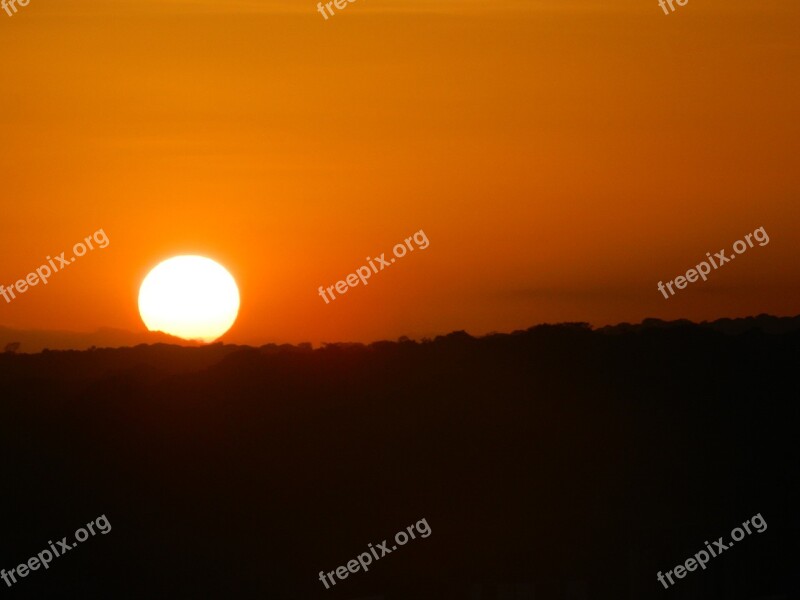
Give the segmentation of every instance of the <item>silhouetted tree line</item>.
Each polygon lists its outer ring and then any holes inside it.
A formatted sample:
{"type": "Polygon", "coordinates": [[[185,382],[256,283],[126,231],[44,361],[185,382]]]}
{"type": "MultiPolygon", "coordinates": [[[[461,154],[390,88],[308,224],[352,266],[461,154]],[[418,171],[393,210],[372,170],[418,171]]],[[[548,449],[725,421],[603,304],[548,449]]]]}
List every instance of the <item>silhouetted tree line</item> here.
{"type": "Polygon", "coordinates": [[[3,592],[17,598],[340,598],[505,600],[694,598],[727,600],[800,597],[797,436],[799,333],[794,319],[779,327],[739,327],[656,323],[592,331],[586,324],[551,325],[475,339],[462,331],[421,343],[412,341],[249,348],[218,344],[194,349],[163,345],[30,355],[0,354],[1,567],[11,569],[98,515],[105,513],[113,528],[3,592]],[[758,512],[769,525],[665,592],[656,578],[758,512]],[[319,570],[330,571],[422,517],[433,531],[326,591],[318,579],[319,570]]]}

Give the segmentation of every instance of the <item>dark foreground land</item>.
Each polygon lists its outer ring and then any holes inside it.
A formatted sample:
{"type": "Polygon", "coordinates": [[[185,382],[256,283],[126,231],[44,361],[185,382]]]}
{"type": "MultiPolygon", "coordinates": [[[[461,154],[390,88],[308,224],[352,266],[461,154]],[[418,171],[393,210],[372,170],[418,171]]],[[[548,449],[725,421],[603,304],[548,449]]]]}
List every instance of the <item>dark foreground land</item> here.
{"type": "Polygon", "coordinates": [[[424,343],[406,342],[310,347],[156,347],[0,356],[0,531],[0,567],[8,571],[103,514],[112,526],[9,588],[0,581],[0,594],[9,598],[81,598],[452,599],[800,599],[800,506],[798,422],[799,321],[762,319],[702,327],[689,324],[620,327],[594,332],[580,325],[549,326],[477,339],[458,333],[424,343]],[[354,558],[423,518],[432,535],[414,540],[327,590],[317,578],[354,558]],[[758,513],[767,524],[665,591],[655,573],[672,569],[758,513]]]}

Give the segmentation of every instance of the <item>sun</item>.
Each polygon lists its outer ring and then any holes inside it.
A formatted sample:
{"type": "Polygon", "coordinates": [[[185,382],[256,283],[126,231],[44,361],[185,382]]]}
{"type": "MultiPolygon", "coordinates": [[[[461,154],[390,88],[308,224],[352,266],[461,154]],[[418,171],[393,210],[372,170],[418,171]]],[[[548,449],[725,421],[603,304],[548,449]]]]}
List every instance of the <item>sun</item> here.
{"type": "Polygon", "coordinates": [[[138,302],[141,317],[149,331],[159,331],[188,340],[214,341],[230,329],[237,317],[240,304],[239,292],[235,281],[229,272],[217,262],[201,256],[177,256],[162,262],[152,269],[141,284],[138,302]]]}

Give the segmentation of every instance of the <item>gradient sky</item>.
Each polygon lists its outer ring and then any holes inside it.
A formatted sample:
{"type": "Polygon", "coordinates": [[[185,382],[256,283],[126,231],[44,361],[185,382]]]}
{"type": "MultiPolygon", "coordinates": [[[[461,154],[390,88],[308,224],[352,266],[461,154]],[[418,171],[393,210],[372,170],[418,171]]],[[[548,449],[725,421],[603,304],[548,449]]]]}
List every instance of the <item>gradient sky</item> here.
{"type": "Polygon", "coordinates": [[[10,284],[101,227],[112,242],[9,304],[0,299],[0,325],[26,329],[93,330],[102,326],[143,330],[136,303],[139,284],[153,265],[175,254],[200,254],[222,262],[237,279],[243,299],[239,320],[224,340],[238,343],[352,341],[433,335],[461,328],[475,334],[510,330],[548,321],[588,321],[596,325],[653,317],[707,319],[765,313],[800,314],[800,204],[800,4],[794,0],[693,0],[667,17],[655,0],[359,0],[325,22],[312,0],[34,0],[11,19],[0,11],[0,198],[0,283],[10,284]],[[422,228],[431,244],[327,306],[316,293],[422,228]],[[678,275],[762,225],[772,240],[665,301],[655,284],[678,275]]]}

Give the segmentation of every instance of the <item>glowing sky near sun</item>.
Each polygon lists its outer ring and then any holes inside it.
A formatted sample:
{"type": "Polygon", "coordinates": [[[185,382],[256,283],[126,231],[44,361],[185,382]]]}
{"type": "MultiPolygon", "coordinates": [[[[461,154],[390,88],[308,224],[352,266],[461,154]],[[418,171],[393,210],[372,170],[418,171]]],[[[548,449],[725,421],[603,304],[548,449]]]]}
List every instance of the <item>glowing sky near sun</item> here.
{"type": "Polygon", "coordinates": [[[655,1],[359,1],[326,23],[311,2],[78,0],[32,3],[13,18],[0,17],[0,85],[4,99],[0,119],[0,279],[6,284],[102,226],[115,243],[36,294],[0,308],[0,325],[20,328],[90,330],[103,326],[141,330],[136,298],[142,281],[154,264],[181,253],[212,256],[232,272],[241,293],[241,313],[225,340],[245,343],[356,340],[432,335],[460,328],[475,333],[527,327],[542,321],[586,320],[599,325],[648,317],[706,319],[762,313],[797,314],[799,293],[800,158],[800,4],[773,0],[692,0],[677,13],[666,17],[655,1]],[[433,242],[428,251],[405,259],[386,276],[326,306],[316,292],[415,231],[424,230],[433,242]],[[746,255],[707,282],[666,301],[654,287],[762,225],[771,234],[770,246],[746,255]]]}

